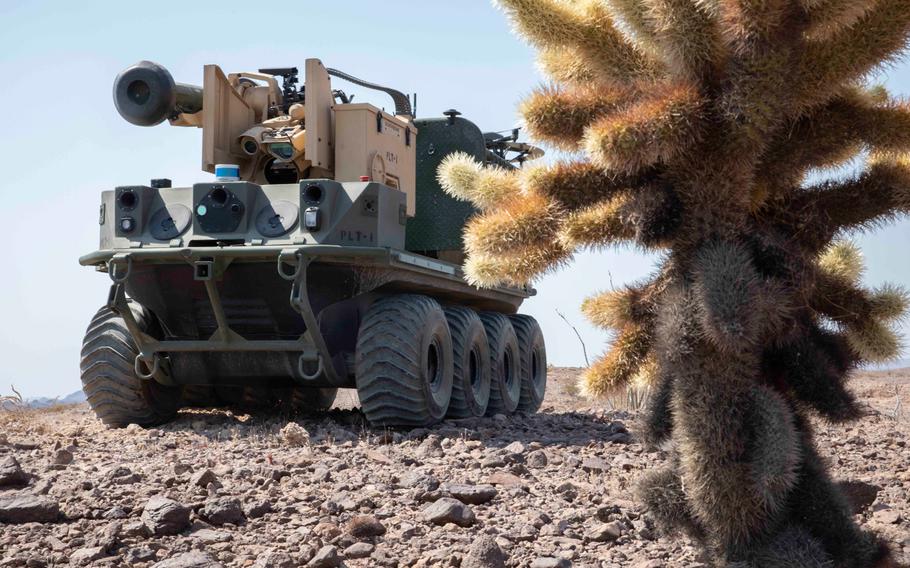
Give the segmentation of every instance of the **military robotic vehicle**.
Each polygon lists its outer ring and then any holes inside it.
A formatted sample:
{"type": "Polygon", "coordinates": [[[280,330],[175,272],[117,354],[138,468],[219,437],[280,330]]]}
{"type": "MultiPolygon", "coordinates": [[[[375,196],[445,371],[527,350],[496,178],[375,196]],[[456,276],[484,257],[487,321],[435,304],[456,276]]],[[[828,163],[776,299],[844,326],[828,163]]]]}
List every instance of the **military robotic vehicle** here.
{"type": "Polygon", "coordinates": [[[165,178],[102,192],[100,211],[100,248],[79,261],[109,275],[112,284],[107,301],[88,326],[81,355],[81,378],[92,409],[109,427],[165,423],[183,406],[258,405],[299,410],[329,409],[339,388],[356,388],[365,417],[376,426],[422,426],[450,417],[469,417],[495,413],[536,412],[544,396],[547,369],[544,339],[535,319],[515,313],[532,288],[479,289],[465,282],[461,269],[463,224],[474,213],[469,204],[447,197],[436,180],[437,165],[450,152],[463,151],[494,167],[512,168],[543,153],[509,135],[487,134],[452,110],[437,118],[416,120],[410,96],[325,67],[318,59],[308,59],[300,87],[296,67],[226,74],[216,65],[205,66],[203,87],[176,83],[165,68],[145,60],[124,70],[114,82],[114,102],[121,116],[137,126],[163,123],[202,128],[202,170],[216,174],[214,180],[177,189],[165,178]],[[332,86],[332,77],[391,95],[395,113],[358,102],[332,86]]]}

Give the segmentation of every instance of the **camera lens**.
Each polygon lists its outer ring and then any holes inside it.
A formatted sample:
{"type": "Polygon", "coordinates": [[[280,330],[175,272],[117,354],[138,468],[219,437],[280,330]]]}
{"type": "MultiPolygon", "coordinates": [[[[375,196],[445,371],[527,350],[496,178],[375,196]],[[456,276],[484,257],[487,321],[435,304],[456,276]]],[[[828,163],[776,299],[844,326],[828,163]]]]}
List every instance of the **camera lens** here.
{"type": "Polygon", "coordinates": [[[318,185],[313,184],[307,186],[304,191],[304,201],[309,204],[318,205],[321,201],[323,196],[323,192],[322,188],[318,185]]]}
{"type": "Polygon", "coordinates": [[[216,188],[211,191],[210,196],[211,200],[214,205],[220,206],[224,206],[227,202],[229,198],[228,192],[223,188],[216,188]]]}
{"type": "Polygon", "coordinates": [[[126,210],[130,210],[134,208],[138,202],[138,197],[132,190],[128,190],[121,193],[118,199],[120,205],[122,209],[126,210]]]}

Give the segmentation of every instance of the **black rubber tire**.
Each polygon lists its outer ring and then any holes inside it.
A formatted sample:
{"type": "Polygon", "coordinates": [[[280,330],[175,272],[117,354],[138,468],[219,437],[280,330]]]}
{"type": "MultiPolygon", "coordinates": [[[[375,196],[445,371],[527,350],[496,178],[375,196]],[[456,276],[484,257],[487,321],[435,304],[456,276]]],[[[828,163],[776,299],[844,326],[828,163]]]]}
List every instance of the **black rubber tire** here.
{"type": "Polygon", "coordinates": [[[398,295],[382,298],[370,307],[361,323],[357,340],[355,363],[356,383],[362,410],[370,424],[381,426],[426,426],[437,422],[445,416],[451,399],[453,375],[452,339],[444,312],[435,300],[421,295],[398,295]]]}
{"type": "Polygon", "coordinates": [[[519,349],[521,376],[521,391],[517,410],[530,414],[537,412],[541,406],[546,393],[547,369],[546,348],[542,331],[538,323],[533,317],[526,315],[514,315],[509,317],[517,336],[519,349]]]}
{"type": "MultiPolygon", "coordinates": [[[[80,366],[82,385],[90,406],[98,418],[108,427],[124,427],[130,424],[153,426],[169,421],[174,417],[179,407],[181,388],[162,385],[154,380],[141,380],[135,373],[134,364],[138,351],[123,319],[106,307],[98,311],[88,327],[82,346],[80,366]]],[[[149,331],[154,325],[151,315],[132,301],[130,305],[137,322],[143,330],[149,331]]]]}
{"type": "Polygon", "coordinates": [[[520,353],[516,333],[508,317],[498,313],[484,312],[480,316],[485,328],[490,348],[491,364],[491,394],[486,414],[490,416],[497,414],[512,414],[517,408],[519,403],[521,390],[520,365],[520,353]]]}
{"type": "Polygon", "coordinates": [[[454,367],[452,396],[447,415],[451,418],[465,418],[484,416],[489,402],[491,380],[490,357],[490,349],[483,324],[474,310],[462,307],[446,307],[445,312],[452,338],[454,367]]]}

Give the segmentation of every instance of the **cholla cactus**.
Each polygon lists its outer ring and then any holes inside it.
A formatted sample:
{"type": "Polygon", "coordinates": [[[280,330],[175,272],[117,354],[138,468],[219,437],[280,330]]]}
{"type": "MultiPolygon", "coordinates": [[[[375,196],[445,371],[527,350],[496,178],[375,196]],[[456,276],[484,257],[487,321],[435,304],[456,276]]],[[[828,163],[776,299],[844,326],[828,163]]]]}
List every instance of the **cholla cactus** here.
{"type": "Polygon", "coordinates": [[[810,410],[834,421],[857,418],[859,411],[844,381],[858,365],[895,356],[900,346],[891,325],[904,311],[908,296],[895,286],[870,291],[861,286],[862,261],[856,247],[838,240],[850,232],[873,228],[910,209],[910,105],[863,84],[869,74],[899,55],[910,35],[910,0],[498,0],[521,34],[540,51],[540,64],[552,81],[522,103],[526,124],[533,137],[574,154],[576,159],[513,173],[480,167],[463,154],[449,157],[439,171],[449,193],[475,202],[482,211],[466,228],[468,278],[478,285],[526,282],[569,261],[575,249],[626,243],[663,253],[660,267],[650,281],[590,298],[583,307],[594,323],[617,331],[611,350],[584,374],[584,391],[596,396],[644,379],[653,382],[647,432],[652,442],[672,442],[673,458],[667,469],[648,476],[641,485],[641,497],[666,530],[684,530],[701,540],[720,565],[743,567],[861,567],[890,565],[888,549],[858,529],[814,448],[807,417],[810,410]],[[853,178],[810,184],[808,173],[843,164],[859,155],[868,159],[865,171],[853,178]]]}

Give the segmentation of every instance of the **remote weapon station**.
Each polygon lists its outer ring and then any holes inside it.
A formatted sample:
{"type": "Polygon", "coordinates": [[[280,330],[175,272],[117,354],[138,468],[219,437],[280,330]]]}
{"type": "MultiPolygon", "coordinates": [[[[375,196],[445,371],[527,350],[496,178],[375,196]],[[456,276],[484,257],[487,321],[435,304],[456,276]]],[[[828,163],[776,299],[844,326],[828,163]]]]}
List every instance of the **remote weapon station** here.
{"type": "Polygon", "coordinates": [[[511,136],[484,133],[454,110],[439,118],[416,120],[411,98],[398,91],[363,81],[309,59],[300,86],[296,67],[226,74],[216,65],[205,66],[203,87],[176,83],[164,67],[143,61],[124,70],[114,82],[114,105],[125,120],[144,127],[161,123],[202,128],[202,169],[215,175],[215,180],[175,189],[167,178],[102,192],[99,250],[81,258],[80,263],[106,273],[113,282],[107,302],[88,327],[81,358],[82,383],[93,411],[109,426],[150,425],[170,420],[181,406],[238,405],[307,410],[329,409],[339,388],[356,388],[365,417],[375,425],[419,426],[450,418],[537,411],[545,393],[547,363],[543,335],[533,318],[515,313],[531,288],[480,289],[466,283],[461,272],[463,226],[474,210],[444,193],[436,179],[437,165],[453,151],[465,152],[492,167],[513,168],[543,153],[511,136]],[[395,114],[358,102],[332,86],[332,77],[391,95],[395,114]]]}

